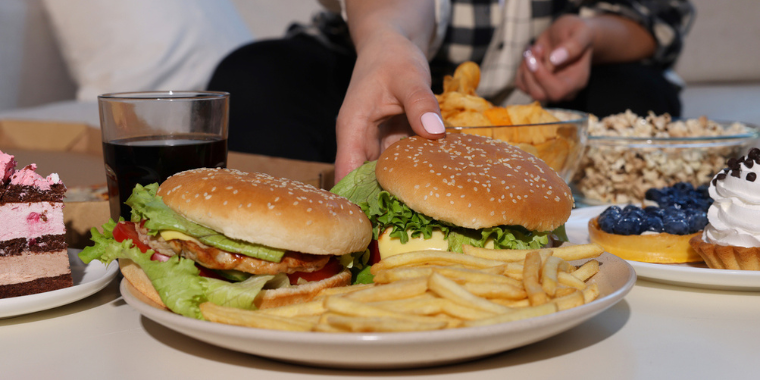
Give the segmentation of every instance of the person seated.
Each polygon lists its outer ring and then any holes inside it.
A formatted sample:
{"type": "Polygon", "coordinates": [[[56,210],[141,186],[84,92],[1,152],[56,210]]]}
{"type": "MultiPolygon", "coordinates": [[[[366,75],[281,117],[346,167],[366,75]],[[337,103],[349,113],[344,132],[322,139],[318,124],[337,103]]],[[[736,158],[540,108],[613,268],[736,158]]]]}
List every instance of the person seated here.
{"type": "Polygon", "coordinates": [[[604,1],[540,0],[346,0],[342,2],[322,0],[329,12],[319,14],[312,26],[292,26],[286,38],[252,43],[237,50],[220,62],[207,89],[231,92],[230,149],[274,156],[335,163],[337,180],[367,160],[376,159],[384,148],[406,135],[417,134],[427,138],[443,138],[445,130],[434,94],[441,92],[443,78],[464,61],[478,62],[482,71],[478,94],[499,105],[539,100],[548,106],[591,112],[601,117],[630,109],[637,113],[656,112],[680,116],[679,81],[670,70],[675,63],[695,12],[688,0],[610,0],[604,1]]]}

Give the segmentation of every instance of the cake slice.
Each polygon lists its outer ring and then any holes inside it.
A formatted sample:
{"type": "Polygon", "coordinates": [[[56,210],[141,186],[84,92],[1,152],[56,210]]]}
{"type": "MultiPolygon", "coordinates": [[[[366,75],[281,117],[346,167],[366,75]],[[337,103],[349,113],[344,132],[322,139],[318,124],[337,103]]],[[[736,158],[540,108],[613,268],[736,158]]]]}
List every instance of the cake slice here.
{"type": "Polygon", "coordinates": [[[45,292],[72,286],[73,282],[69,265],[63,215],[63,198],[67,189],[55,173],[45,178],[36,173],[36,164],[31,164],[20,170],[15,170],[16,162],[13,156],[0,152],[0,174],[3,178],[0,182],[0,298],[8,298],[45,292]]]}

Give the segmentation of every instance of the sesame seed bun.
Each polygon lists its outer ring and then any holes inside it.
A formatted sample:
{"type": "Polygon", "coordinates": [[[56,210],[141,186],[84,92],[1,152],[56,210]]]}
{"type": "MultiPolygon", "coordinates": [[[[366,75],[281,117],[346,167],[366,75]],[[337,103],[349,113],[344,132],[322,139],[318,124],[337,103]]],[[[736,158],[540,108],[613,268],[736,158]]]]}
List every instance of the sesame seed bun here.
{"type": "Polygon", "coordinates": [[[427,216],[465,228],[479,229],[502,225],[519,225],[533,231],[550,231],[562,225],[569,218],[573,203],[572,194],[567,184],[543,161],[524,151],[505,142],[475,135],[449,134],[445,137],[437,140],[429,140],[417,136],[403,139],[394,144],[384,151],[377,162],[376,177],[381,186],[414,210],[427,216]]]}
{"type": "Polygon", "coordinates": [[[297,252],[321,255],[339,255],[365,250],[371,239],[371,224],[359,207],[342,197],[297,181],[277,178],[261,173],[247,173],[230,169],[196,169],[175,174],[162,183],[158,192],[167,206],[189,220],[219,232],[230,238],[297,252]]]}

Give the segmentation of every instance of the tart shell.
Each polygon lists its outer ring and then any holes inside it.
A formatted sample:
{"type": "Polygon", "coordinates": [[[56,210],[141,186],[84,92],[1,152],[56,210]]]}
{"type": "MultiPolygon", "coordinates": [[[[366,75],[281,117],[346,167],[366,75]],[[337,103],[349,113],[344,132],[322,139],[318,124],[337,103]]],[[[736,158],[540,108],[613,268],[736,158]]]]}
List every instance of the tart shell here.
{"type": "Polygon", "coordinates": [[[744,270],[749,270],[760,271],[760,247],[754,247],[750,248],[735,246],[726,246],[705,242],[700,234],[690,239],[689,243],[694,250],[703,258],[708,267],[715,269],[744,270]]]}
{"type": "Polygon", "coordinates": [[[701,231],[693,234],[685,235],[676,235],[665,233],[646,235],[625,235],[611,234],[603,231],[598,224],[598,217],[589,220],[588,226],[590,241],[603,247],[606,251],[626,260],[654,263],[661,263],[665,264],[699,262],[703,261],[702,257],[690,246],[690,240],[695,236],[701,236],[701,231]]]}

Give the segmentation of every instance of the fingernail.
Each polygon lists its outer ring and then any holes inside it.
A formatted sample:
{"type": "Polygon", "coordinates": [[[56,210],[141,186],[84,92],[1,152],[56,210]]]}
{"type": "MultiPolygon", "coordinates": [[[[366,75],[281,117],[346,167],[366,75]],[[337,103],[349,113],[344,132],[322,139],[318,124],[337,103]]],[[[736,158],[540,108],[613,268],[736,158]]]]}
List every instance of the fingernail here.
{"type": "Polygon", "coordinates": [[[528,68],[531,72],[535,72],[538,68],[538,64],[536,58],[535,58],[530,50],[526,50],[523,54],[528,68]]]}
{"type": "Polygon", "coordinates": [[[422,115],[421,120],[423,126],[426,131],[431,134],[441,134],[445,133],[445,128],[442,120],[438,114],[431,112],[429,112],[422,115]]]}
{"type": "Polygon", "coordinates": [[[551,53],[549,58],[551,63],[555,65],[559,65],[566,61],[568,57],[568,52],[566,48],[562,47],[560,47],[551,53]]]}

